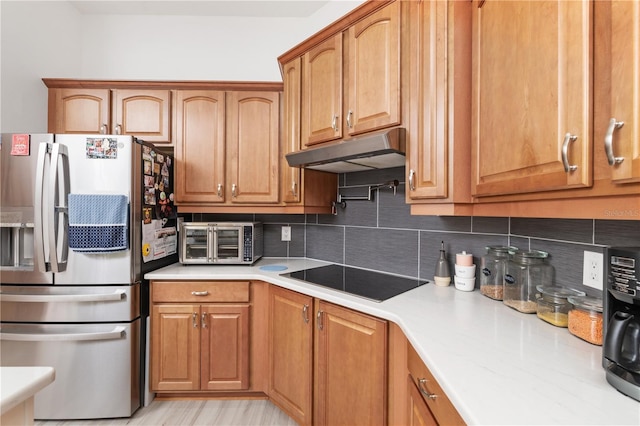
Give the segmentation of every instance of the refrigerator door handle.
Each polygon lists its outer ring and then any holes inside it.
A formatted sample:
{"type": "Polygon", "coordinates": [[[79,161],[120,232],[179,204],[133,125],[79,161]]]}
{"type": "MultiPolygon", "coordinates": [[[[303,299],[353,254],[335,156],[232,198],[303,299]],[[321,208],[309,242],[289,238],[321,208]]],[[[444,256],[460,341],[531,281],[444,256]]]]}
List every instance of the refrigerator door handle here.
{"type": "Polygon", "coordinates": [[[58,143],[52,145],[51,156],[51,171],[49,175],[48,189],[49,191],[48,204],[46,208],[48,224],[48,239],[51,267],[52,272],[62,272],[66,270],[68,255],[68,236],[69,218],[67,204],[70,190],[69,185],[70,181],[68,151],[66,146],[58,143]],[[60,162],[62,165],[62,169],[59,173],[58,166],[60,162]]]}
{"type": "Polygon", "coordinates": [[[125,299],[125,290],[117,290],[112,293],[90,294],[64,294],[60,295],[48,294],[20,294],[2,293],[2,302],[8,302],[28,303],[37,302],[92,302],[119,301],[125,299]]]}
{"type": "Polygon", "coordinates": [[[51,144],[47,142],[42,142],[39,147],[38,154],[36,172],[34,211],[34,227],[35,263],[38,269],[42,272],[48,272],[49,270],[45,255],[44,233],[43,220],[43,195],[45,167],[46,158],[51,148],[51,144]]]}
{"type": "Polygon", "coordinates": [[[113,330],[102,332],[78,333],[39,334],[25,333],[0,333],[0,341],[27,341],[32,342],[55,341],[85,341],[108,340],[114,340],[126,337],[125,328],[121,326],[116,326],[113,330]]]}

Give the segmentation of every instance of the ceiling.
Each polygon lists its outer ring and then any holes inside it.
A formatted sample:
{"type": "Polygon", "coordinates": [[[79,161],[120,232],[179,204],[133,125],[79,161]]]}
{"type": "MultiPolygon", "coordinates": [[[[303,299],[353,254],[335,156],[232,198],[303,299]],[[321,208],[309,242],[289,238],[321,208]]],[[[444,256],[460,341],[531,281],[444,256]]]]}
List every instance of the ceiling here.
{"type": "Polygon", "coordinates": [[[231,1],[223,0],[158,0],[122,1],[84,0],[86,1],[69,1],[80,13],[89,15],[93,14],[102,15],[165,15],[251,17],[309,17],[332,0],[235,0],[231,1]]]}

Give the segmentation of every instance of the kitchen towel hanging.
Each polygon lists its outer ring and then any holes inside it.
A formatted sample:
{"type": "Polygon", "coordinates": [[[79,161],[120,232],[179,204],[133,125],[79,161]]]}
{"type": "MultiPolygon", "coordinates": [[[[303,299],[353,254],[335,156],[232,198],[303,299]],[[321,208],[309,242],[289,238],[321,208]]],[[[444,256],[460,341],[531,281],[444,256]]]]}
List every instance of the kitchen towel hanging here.
{"type": "Polygon", "coordinates": [[[127,195],[111,194],[69,194],[68,199],[69,223],[69,247],[76,252],[93,253],[106,253],[126,250],[128,246],[128,199],[127,195]]]}

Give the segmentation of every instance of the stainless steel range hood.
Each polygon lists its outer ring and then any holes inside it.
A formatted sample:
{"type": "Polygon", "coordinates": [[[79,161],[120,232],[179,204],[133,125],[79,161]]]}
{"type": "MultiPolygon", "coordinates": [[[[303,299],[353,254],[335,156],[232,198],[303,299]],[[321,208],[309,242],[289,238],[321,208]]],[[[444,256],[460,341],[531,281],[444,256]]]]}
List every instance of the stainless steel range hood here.
{"type": "Polygon", "coordinates": [[[404,128],[393,128],[383,131],[359,136],[338,142],[287,154],[286,157],[288,164],[292,167],[306,168],[336,173],[342,173],[405,166],[406,132],[404,128]]]}

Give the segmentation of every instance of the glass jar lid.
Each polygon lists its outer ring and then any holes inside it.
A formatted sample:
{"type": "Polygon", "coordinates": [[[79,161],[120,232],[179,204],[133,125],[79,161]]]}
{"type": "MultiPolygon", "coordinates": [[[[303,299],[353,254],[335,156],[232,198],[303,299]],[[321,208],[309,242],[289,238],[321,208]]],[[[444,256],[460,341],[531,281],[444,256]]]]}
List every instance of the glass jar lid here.
{"type": "Polygon", "coordinates": [[[588,296],[568,296],[568,301],[578,308],[588,311],[592,311],[600,313],[604,312],[603,311],[603,301],[601,298],[588,296]]]}
{"type": "Polygon", "coordinates": [[[574,296],[584,296],[587,294],[582,291],[558,286],[551,286],[539,285],[535,288],[541,293],[543,299],[556,303],[565,303],[569,297],[574,296]]]}
{"type": "Polygon", "coordinates": [[[498,254],[498,253],[505,254],[514,253],[520,250],[516,247],[510,246],[486,246],[485,248],[488,254],[489,253],[493,253],[498,254]]]}
{"type": "Polygon", "coordinates": [[[531,250],[527,251],[518,251],[511,253],[515,261],[525,264],[528,263],[539,263],[544,261],[548,257],[548,253],[544,251],[538,250],[531,250]]]}

